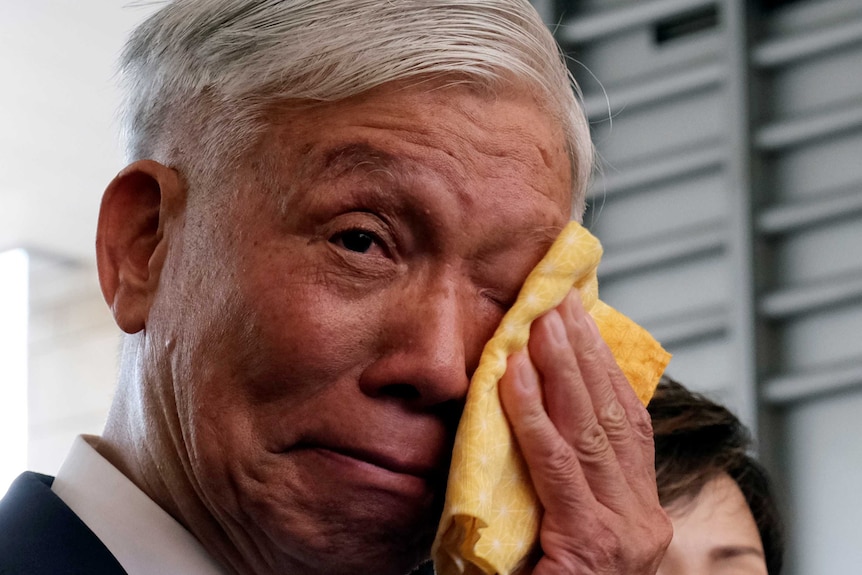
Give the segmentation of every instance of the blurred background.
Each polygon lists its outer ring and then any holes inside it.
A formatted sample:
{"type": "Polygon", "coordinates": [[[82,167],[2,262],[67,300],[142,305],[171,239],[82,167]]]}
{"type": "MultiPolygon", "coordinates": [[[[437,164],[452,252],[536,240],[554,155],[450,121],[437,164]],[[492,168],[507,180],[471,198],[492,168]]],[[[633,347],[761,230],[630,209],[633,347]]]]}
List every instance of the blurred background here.
{"type": "MultiPolygon", "coordinates": [[[[730,406],[757,434],[760,456],[775,478],[789,527],[788,575],[856,573],[862,563],[862,532],[855,526],[862,515],[862,0],[535,0],[535,4],[571,59],[571,70],[581,85],[601,161],[585,222],[606,245],[600,272],[601,297],[648,328],[674,355],[668,374],[730,406]]],[[[0,436],[0,494],[24,468],[55,474],[75,434],[100,432],[113,391],[119,335],[99,292],[93,255],[94,231],[101,191],[122,165],[116,121],[115,63],[129,30],[157,8],[156,3],[114,0],[32,0],[0,3],[0,436]]]]}

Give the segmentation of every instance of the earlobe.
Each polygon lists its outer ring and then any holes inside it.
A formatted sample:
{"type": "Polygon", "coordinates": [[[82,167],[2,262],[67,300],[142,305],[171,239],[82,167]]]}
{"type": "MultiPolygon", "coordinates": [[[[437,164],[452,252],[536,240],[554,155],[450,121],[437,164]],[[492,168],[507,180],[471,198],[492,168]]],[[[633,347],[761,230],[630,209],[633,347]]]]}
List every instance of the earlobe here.
{"type": "Polygon", "coordinates": [[[166,252],[166,224],[183,210],[185,190],[177,171],[152,160],[142,160],[129,165],[112,180],[103,195],[97,228],[96,245],[98,273],[103,296],[111,309],[118,326],[127,333],[135,333],[145,328],[150,306],[156,291],[166,252]]]}

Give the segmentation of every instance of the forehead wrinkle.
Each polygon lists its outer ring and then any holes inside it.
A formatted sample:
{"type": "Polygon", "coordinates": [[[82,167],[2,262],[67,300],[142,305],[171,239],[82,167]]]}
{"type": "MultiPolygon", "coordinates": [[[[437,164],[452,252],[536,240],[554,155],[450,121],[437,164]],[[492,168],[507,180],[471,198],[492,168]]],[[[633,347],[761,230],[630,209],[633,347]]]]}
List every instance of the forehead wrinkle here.
{"type": "Polygon", "coordinates": [[[327,150],[324,154],[320,164],[321,171],[336,177],[342,176],[346,173],[358,170],[374,173],[381,173],[391,177],[394,176],[392,167],[398,162],[393,155],[365,142],[352,142],[327,150]]]}
{"type": "MultiPolygon", "coordinates": [[[[468,187],[462,184],[471,178],[463,160],[445,148],[437,146],[429,138],[431,131],[426,129],[412,130],[398,130],[387,124],[365,123],[363,127],[378,130],[397,137],[402,142],[423,149],[425,153],[411,153],[409,148],[402,148],[399,153],[392,153],[374,144],[360,141],[343,144],[326,150],[316,158],[310,158],[304,175],[332,180],[351,175],[358,171],[374,179],[384,181],[396,190],[407,190],[418,185],[427,186],[438,177],[442,177],[446,188],[461,205],[466,206],[473,202],[468,187]],[[417,179],[421,180],[429,176],[433,179],[417,185],[417,179]]],[[[438,208],[442,208],[445,202],[431,201],[438,208]]],[[[429,217],[433,212],[423,211],[424,216],[429,217]]]]}
{"type": "MultiPolygon", "coordinates": [[[[554,164],[553,141],[537,140],[532,131],[502,122],[494,122],[490,127],[479,118],[477,113],[470,109],[459,108],[457,112],[466,120],[457,124],[458,130],[446,128],[431,130],[426,135],[448,143],[445,147],[441,146],[439,150],[456,161],[456,173],[447,173],[452,179],[452,186],[466,202],[472,201],[463,183],[479,179],[508,181],[513,174],[538,194],[556,202],[561,201],[568,205],[571,196],[568,183],[561,191],[563,197],[557,197],[556,186],[560,168],[554,164]]],[[[557,154],[568,161],[566,154],[557,154]]],[[[562,170],[568,175],[567,166],[562,170]]],[[[505,189],[510,193],[515,190],[505,189]]]]}
{"type": "MultiPolygon", "coordinates": [[[[538,193],[555,201],[563,201],[567,207],[571,199],[570,183],[566,182],[560,198],[545,186],[549,185],[553,188],[559,175],[569,178],[570,172],[562,132],[554,129],[548,138],[536,139],[536,133],[528,126],[520,126],[508,121],[511,112],[502,114],[500,121],[487,122],[484,106],[500,99],[490,96],[482,99],[482,104],[461,101],[456,98],[448,98],[444,93],[435,93],[436,99],[446,98],[446,106],[442,112],[444,116],[458,117],[450,122],[437,118],[404,128],[402,122],[412,116],[397,114],[382,118],[368,119],[361,124],[363,128],[382,132],[401,141],[425,150],[433,150],[432,154],[420,154],[418,158],[447,180],[448,185],[462,201],[469,205],[473,201],[463,184],[479,178],[496,179],[502,174],[504,180],[514,172],[538,193]],[[477,156],[493,159],[489,164],[476,160],[477,156]],[[565,161],[565,166],[556,166],[555,158],[565,161]],[[560,149],[555,155],[555,146],[560,149]]],[[[398,159],[369,145],[369,151],[379,153],[374,159],[382,161],[398,159]]]]}
{"type": "Polygon", "coordinates": [[[408,171],[404,169],[402,159],[366,142],[350,142],[332,147],[325,147],[321,150],[314,150],[312,146],[301,151],[296,169],[292,171],[288,193],[283,195],[281,199],[283,212],[297,199],[296,194],[302,191],[312,182],[329,182],[350,176],[357,172],[367,175],[373,180],[384,181],[396,189],[405,189],[410,178],[408,171]]]}
{"type": "MultiPolygon", "coordinates": [[[[561,129],[557,128],[550,115],[546,113],[540,113],[552,131],[547,134],[551,138],[536,140],[532,125],[522,125],[508,121],[512,112],[502,114],[499,122],[495,117],[490,123],[483,113],[484,109],[472,103],[467,103],[452,108],[453,113],[461,115],[466,120],[457,124],[459,131],[464,131],[465,126],[472,128],[464,139],[468,141],[476,151],[491,157],[513,158],[517,161],[531,167],[540,166],[545,168],[554,169],[553,148],[558,146],[561,152],[560,156],[568,161],[565,151],[564,135],[561,129]],[[506,145],[513,142],[529,145],[527,147],[506,145]],[[468,137],[475,134],[479,137],[468,137]]],[[[489,94],[485,100],[490,104],[502,102],[498,95],[489,94]]],[[[536,110],[542,109],[539,101],[529,98],[536,110]]],[[[458,132],[454,132],[455,137],[462,135],[458,132]]]]}

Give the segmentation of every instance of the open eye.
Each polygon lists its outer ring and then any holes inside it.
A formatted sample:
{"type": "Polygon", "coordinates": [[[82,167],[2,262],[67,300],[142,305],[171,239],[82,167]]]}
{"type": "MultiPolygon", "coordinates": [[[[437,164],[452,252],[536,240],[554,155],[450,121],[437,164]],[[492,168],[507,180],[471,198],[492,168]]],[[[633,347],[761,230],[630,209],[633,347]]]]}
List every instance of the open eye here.
{"type": "Polygon", "coordinates": [[[367,253],[376,247],[380,247],[382,243],[375,234],[366,230],[358,229],[353,229],[340,232],[334,235],[329,241],[334,244],[340,246],[349,251],[360,253],[367,253]]]}

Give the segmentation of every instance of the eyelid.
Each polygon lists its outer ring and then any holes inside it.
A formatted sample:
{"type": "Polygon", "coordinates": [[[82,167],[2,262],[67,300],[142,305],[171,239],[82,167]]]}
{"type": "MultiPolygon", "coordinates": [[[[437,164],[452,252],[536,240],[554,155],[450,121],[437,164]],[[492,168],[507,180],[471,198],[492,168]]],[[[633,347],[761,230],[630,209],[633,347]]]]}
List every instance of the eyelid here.
{"type": "Polygon", "coordinates": [[[334,218],[333,229],[329,230],[327,234],[329,240],[351,232],[359,232],[371,236],[377,245],[387,257],[395,258],[397,245],[394,236],[386,220],[373,212],[363,211],[353,211],[334,218]]]}
{"type": "Polygon", "coordinates": [[[481,296],[490,301],[505,312],[509,310],[514,304],[517,297],[517,292],[510,294],[505,293],[501,290],[487,288],[483,288],[479,290],[481,296]]]}

